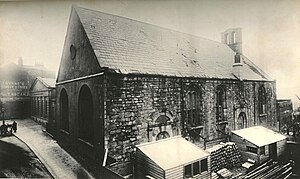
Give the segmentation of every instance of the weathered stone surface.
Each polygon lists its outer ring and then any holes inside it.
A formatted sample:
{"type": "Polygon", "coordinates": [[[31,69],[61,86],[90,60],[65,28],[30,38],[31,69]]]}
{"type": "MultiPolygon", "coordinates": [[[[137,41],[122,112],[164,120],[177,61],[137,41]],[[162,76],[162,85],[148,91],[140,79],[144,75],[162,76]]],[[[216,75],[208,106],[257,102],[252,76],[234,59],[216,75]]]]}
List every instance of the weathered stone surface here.
{"type": "MultiPolygon", "coordinates": [[[[169,114],[173,121],[178,121],[178,126],[181,134],[185,135],[185,119],[183,113],[186,107],[185,105],[186,95],[190,86],[195,85],[199,88],[202,94],[202,102],[204,126],[202,134],[208,141],[209,146],[215,141],[220,141],[219,137],[223,136],[216,130],[217,126],[216,117],[216,90],[217,86],[221,85],[225,88],[226,98],[226,116],[229,129],[232,130],[238,129],[237,120],[240,113],[245,112],[248,126],[259,125],[264,125],[270,127],[275,127],[276,121],[276,95],[275,82],[238,81],[228,80],[212,80],[179,78],[143,76],[133,76],[109,75],[107,87],[108,94],[107,101],[114,101],[106,104],[106,113],[111,117],[105,119],[105,129],[118,128],[123,130],[115,130],[114,132],[107,130],[105,133],[109,151],[109,155],[116,159],[124,168],[119,170],[130,171],[129,165],[122,165],[123,161],[130,161],[136,144],[138,144],[154,140],[153,134],[157,135],[158,131],[154,129],[150,132],[148,130],[150,124],[154,123],[157,118],[161,115],[169,114]],[[261,119],[258,112],[258,88],[263,85],[265,87],[267,96],[267,118],[261,119]],[[109,150],[116,147],[110,144],[114,139],[122,140],[122,147],[116,148],[116,150],[109,150]],[[115,118],[123,123],[119,125],[111,120],[115,118]],[[125,104],[120,109],[120,103],[125,104]]],[[[203,139],[197,141],[199,146],[203,146],[203,139]]],[[[163,130],[169,128],[162,126],[163,130]]]]}

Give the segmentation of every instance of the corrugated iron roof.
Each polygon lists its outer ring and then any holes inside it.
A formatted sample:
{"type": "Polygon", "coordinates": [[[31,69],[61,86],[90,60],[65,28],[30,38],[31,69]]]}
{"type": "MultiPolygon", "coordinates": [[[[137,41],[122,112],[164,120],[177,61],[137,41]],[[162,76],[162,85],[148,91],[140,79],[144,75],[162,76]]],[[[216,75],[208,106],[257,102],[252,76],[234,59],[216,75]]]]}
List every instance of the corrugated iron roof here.
{"type": "Polygon", "coordinates": [[[286,139],[286,137],[285,136],[274,131],[266,128],[262,126],[256,126],[248,128],[247,128],[234,131],[231,132],[237,135],[255,145],[259,147],[273,143],[286,139]]]}
{"type": "Polygon", "coordinates": [[[74,7],[90,41],[101,67],[107,67],[118,73],[127,74],[148,74],[181,77],[219,78],[222,79],[235,79],[239,76],[248,80],[255,80],[272,81],[272,79],[245,57],[243,57],[241,71],[243,75],[234,74],[233,65],[235,52],[225,44],[183,33],[126,18],[78,7],[74,7]]]}
{"type": "Polygon", "coordinates": [[[203,150],[192,143],[179,136],[178,137],[174,137],[153,142],[145,143],[146,144],[137,145],[136,147],[140,150],[158,165],[163,169],[166,170],[170,169],[174,167],[190,163],[191,162],[205,158],[210,155],[209,154],[209,153],[203,150]]]}

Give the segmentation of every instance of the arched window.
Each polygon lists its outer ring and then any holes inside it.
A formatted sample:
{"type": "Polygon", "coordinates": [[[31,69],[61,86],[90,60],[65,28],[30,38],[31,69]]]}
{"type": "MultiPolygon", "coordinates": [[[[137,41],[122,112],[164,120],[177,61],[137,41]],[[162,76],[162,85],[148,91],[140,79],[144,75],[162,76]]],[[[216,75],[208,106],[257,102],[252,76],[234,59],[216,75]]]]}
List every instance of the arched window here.
{"type": "Polygon", "coordinates": [[[160,124],[166,124],[169,120],[170,122],[170,118],[164,115],[159,116],[156,120],[155,123],[160,124]]]}
{"type": "Polygon", "coordinates": [[[188,90],[186,97],[186,116],[187,124],[193,127],[194,126],[203,126],[203,121],[202,112],[203,114],[202,107],[201,94],[199,89],[197,87],[193,86],[188,90]]]}
{"type": "Polygon", "coordinates": [[[258,96],[259,110],[259,114],[266,114],[266,106],[267,102],[266,95],[266,91],[264,87],[265,86],[260,86],[259,89],[258,96]]]}
{"type": "Polygon", "coordinates": [[[84,85],[80,90],[79,97],[79,138],[80,138],[91,144],[94,144],[94,128],[93,109],[93,101],[92,94],[88,86],[84,85]]]}
{"type": "Polygon", "coordinates": [[[246,119],[246,114],[243,112],[241,112],[238,117],[238,129],[241,129],[249,127],[248,126],[247,117],[246,119]]]}
{"type": "Polygon", "coordinates": [[[230,44],[230,42],[229,35],[227,34],[225,34],[225,40],[226,44],[230,44]]]}
{"type": "Polygon", "coordinates": [[[68,97],[67,93],[65,89],[62,89],[60,95],[60,108],[61,124],[61,129],[62,129],[67,132],[69,132],[69,108],[68,97]]]}
{"type": "Polygon", "coordinates": [[[234,32],[232,32],[232,43],[236,43],[236,33],[234,32]]]}
{"type": "Polygon", "coordinates": [[[218,86],[216,92],[216,118],[217,122],[224,121],[226,121],[227,120],[225,114],[225,110],[227,106],[226,105],[226,96],[224,88],[222,86],[218,86]]]}

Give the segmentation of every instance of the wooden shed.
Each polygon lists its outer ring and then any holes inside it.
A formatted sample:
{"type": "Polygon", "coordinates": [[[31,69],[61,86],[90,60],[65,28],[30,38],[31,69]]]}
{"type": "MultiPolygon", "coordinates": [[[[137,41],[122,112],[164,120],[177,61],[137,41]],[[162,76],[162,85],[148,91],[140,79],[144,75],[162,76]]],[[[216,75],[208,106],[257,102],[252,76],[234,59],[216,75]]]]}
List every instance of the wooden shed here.
{"type": "Polygon", "coordinates": [[[138,145],[136,151],[135,174],[135,178],[164,178],[168,179],[187,178],[210,178],[210,157],[209,153],[203,150],[192,143],[179,136],[176,137],[174,137],[161,140],[138,145]]]}
{"type": "Polygon", "coordinates": [[[283,135],[261,126],[256,126],[248,128],[232,131],[232,135],[231,138],[232,142],[235,142],[241,152],[242,158],[242,160],[247,161],[245,160],[250,159],[254,160],[259,163],[263,162],[269,159],[275,159],[275,160],[281,155],[282,155],[286,147],[286,137],[283,135]]]}

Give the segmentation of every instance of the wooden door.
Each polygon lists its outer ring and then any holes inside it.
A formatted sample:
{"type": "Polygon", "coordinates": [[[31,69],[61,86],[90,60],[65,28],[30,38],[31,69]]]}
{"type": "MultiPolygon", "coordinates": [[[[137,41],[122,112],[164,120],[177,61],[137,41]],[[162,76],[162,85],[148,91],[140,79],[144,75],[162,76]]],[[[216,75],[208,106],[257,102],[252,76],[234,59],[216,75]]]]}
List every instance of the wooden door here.
{"type": "Polygon", "coordinates": [[[273,144],[269,144],[269,158],[272,159],[276,160],[277,158],[277,143],[271,143],[273,144]]]}

